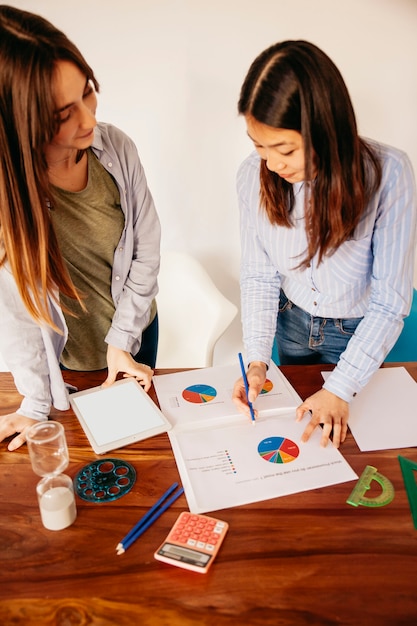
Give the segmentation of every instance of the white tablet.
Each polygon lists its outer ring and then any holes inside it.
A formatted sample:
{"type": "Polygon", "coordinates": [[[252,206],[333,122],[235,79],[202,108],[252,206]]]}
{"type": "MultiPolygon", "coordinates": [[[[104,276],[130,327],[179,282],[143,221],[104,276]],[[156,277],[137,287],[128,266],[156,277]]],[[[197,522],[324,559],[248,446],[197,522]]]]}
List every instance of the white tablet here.
{"type": "Polygon", "coordinates": [[[170,430],[171,425],[153,401],[137,381],[133,378],[127,378],[116,382],[108,388],[97,387],[74,393],[70,395],[70,403],[95,453],[99,455],[170,430]]]}

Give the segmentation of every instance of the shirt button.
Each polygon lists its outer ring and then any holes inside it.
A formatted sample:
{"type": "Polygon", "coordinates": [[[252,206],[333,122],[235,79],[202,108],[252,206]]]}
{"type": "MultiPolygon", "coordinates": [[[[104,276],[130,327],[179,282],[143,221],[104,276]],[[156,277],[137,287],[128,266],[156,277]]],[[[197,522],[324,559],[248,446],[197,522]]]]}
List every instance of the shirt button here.
{"type": "Polygon", "coordinates": [[[118,281],[120,280],[120,276],[118,274],[116,277],[115,275],[115,280],[118,281]]]}
{"type": "Polygon", "coordinates": [[[119,247],[119,252],[122,252],[123,251],[123,247],[119,247]]]}
{"type": "Polygon", "coordinates": [[[315,300],[313,303],[314,306],[317,306],[317,302],[315,300]]]}
{"type": "Polygon", "coordinates": [[[111,163],[113,162],[108,162],[108,167],[110,167],[111,168],[113,164],[111,163]]]}

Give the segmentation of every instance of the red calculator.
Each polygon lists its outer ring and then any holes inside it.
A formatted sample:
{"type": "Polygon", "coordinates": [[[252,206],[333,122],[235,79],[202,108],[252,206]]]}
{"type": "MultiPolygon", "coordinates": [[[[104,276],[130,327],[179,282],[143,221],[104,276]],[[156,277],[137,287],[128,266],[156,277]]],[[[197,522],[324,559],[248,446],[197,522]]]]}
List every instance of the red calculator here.
{"type": "Polygon", "coordinates": [[[182,512],[177,519],[171,530],[163,543],[154,554],[155,558],[166,563],[201,573],[207,572],[218,552],[228,529],[228,523],[208,516],[186,512],[182,512]]]}

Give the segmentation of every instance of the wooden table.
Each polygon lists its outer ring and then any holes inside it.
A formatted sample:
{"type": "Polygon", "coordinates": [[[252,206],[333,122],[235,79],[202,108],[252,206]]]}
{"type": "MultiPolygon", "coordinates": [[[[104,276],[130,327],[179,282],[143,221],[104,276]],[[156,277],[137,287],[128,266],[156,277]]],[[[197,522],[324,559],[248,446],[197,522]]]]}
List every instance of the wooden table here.
{"type": "MultiPolygon", "coordinates": [[[[1,483],[0,550],[0,624],[34,626],[106,626],[275,625],[378,625],[401,626],[417,624],[417,532],[414,528],[398,460],[398,453],[417,462],[417,448],[361,453],[350,433],[340,450],[359,476],[368,463],[392,481],[396,491],[392,504],[377,508],[347,506],[346,501],[355,483],[346,483],[213,513],[230,523],[230,529],[216,561],[207,575],[198,574],[160,563],[153,558],[153,552],[167,534],[180,511],[188,509],[184,495],[123,555],[116,556],[115,545],[179,475],[166,433],[107,455],[128,461],[136,468],[137,480],[131,492],[111,503],[93,504],[77,498],[78,517],[74,525],[60,532],[48,531],[42,527],[34,488],[39,479],[32,471],[26,446],[11,454],[0,444],[1,483]]],[[[73,477],[81,467],[96,459],[73,412],[52,412],[51,417],[64,423],[72,461],[66,473],[73,477]]],[[[284,367],[280,368],[303,398],[321,386],[320,366],[284,367]]],[[[0,413],[14,410],[20,402],[10,374],[3,372],[0,376],[0,413]]],[[[105,379],[103,373],[66,373],[66,380],[81,389],[97,386],[105,379]]],[[[417,381],[417,363],[405,365],[417,381]]]]}

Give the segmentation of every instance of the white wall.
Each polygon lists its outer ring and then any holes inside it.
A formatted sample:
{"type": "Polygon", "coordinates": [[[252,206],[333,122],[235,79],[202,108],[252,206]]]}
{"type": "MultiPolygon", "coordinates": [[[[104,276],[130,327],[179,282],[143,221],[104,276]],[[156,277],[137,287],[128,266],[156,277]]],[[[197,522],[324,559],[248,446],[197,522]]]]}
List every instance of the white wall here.
{"type": "MultiPolygon", "coordinates": [[[[9,4],[39,13],[49,19],[75,41],[93,68],[101,84],[98,118],[118,125],[136,140],[161,220],[163,232],[162,247],[188,251],[200,259],[225,295],[239,305],[239,253],[238,215],[235,193],[235,173],[239,163],[251,149],[242,120],[236,115],[236,105],[241,84],[252,60],[267,46],[280,40],[302,38],[312,41],[328,53],[341,70],[352,96],[361,133],[400,147],[408,152],[417,170],[417,0],[213,0],[72,0],[68,2],[53,0],[9,0],[9,4]]],[[[216,363],[234,362],[240,345],[240,320],[235,322],[216,349],[216,363]]]]}

